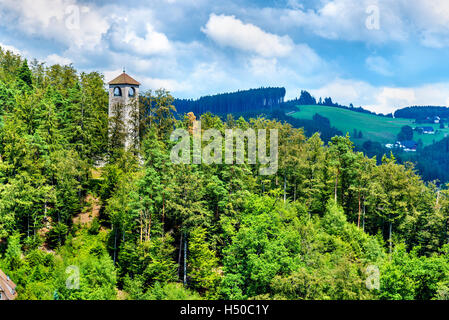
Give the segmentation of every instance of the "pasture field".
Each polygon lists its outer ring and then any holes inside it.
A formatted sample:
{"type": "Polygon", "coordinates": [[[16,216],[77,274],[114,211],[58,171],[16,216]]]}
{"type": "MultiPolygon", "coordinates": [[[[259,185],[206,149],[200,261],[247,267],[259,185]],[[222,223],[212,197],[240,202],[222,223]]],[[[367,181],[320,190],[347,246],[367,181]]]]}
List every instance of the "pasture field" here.
{"type": "Polygon", "coordinates": [[[383,145],[396,142],[396,137],[403,126],[408,125],[414,128],[417,126],[432,126],[436,132],[434,135],[414,133],[414,140],[418,142],[420,138],[425,146],[441,140],[446,136],[449,136],[449,128],[441,129],[439,124],[415,124],[413,120],[398,118],[397,119],[356,112],[349,110],[334,107],[312,105],[298,106],[298,111],[290,116],[300,119],[312,119],[316,113],[329,119],[332,126],[343,132],[343,134],[349,133],[353,141],[359,144],[368,140],[380,142],[383,145]],[[362,139],[352,137],[355,128],[357,132],[362,131],[363,137],[362,139]]]}

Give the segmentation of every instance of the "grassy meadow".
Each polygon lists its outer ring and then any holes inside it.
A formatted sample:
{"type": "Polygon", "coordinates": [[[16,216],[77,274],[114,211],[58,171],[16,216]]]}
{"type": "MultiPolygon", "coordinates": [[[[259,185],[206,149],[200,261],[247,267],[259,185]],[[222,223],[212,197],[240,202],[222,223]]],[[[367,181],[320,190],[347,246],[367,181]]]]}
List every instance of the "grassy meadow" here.
{"type": "Polygon", "coordinates": [[[395,119],[368,114],[361,113],[339,108],[325,106],[309,105],[304,106],[298,106],[299,111],[291,115],[296,118],[303,119],[312,119],[316,113],[329,119],[332,126],[338,129],[344,133],[349,133],[352,137],[354,130],[362,131],[363,138],[359,139],[351,137],[354,142],[358,143],[362,143],[367,140],[380,142],[381,144],[394,143],[397,135],[400,131],[402,126],[408,125],[414,128],[417,126],[432,126],[437,132],[433,135],[414,133],[414,140],[417,141],[421,139],[424,145],[429,145],[442,139],[449,134],[449,128],[440,129],[438,124],[415,124],[413,120],[399,118],[395,119]]]}

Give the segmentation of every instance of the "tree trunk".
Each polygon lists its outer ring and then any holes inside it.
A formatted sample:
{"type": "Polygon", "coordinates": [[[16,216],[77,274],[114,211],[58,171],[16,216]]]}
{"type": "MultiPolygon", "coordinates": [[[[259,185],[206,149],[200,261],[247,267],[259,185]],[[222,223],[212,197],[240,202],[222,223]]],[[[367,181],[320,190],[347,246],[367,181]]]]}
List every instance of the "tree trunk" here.
{"type": "Polygon", "coordinates": [[[334,194],[335,203],[337,203],[337,196],[338,180],[338,173],[337,173],[335,181],[334,194]]]}
{"type": "Polygon", "coordinates": [[[389,251],[391,255],[392,252],[392,222],[390,219],[389,228],[389,251]]]}
{"type": "Polygon", "coordinates": [[[115,231],[114,240],[114,254],[113,258],[114,266],[116,262],[116,258],[117,242],[117,228],[115,226],[112,228],[116,229],[113,231],[115,231]]]}
{"type": "Polygon", "coordinates": [[[286,192],[286,184],[287,184],[286,180],[286,176],[284,176],[284,203],[286,203],[286,195],[287,197],[286,192]]]}
{"type": "Polygon", "coordinates": [[[165,196],[163,193],[163,200],[162,215],[162,223],[163,233],[165,233],[165,196]]]}
{"type": "Polygon", "coordinates": [[[360,190],[358,193],[358,223],[357,225],[359,229],[360,227],[361,211],[361,203],[360,190]]]}
{"type": "Polygon", "coordinates": [[[362,226],[364,232],[365,230],[365,218],[366,210],[365,199],[363,196],[363,213],[362,226]]]}
{"type": "Polygon", "coordinates": [[[183,237],[183,233],[181,232],[179,248],[178,261],[178,279],[182,279],[180,277],[181,265],[182,249],[183,237]]]}
{"type": "Polygon", "coordinates": [[[148,226],[147,233],[146,241],[149,242],[151,237],[151,228],[152,220],[151,211],[149,214],[148,226]]]}
{"type": "MultiPolygon", "coordinates": [[[[142,210],[139,210],[140,218],[139,216],[140,220],[140,244],[142,244],[143,240],[143,214],[142,210]]],[[[140,196],[140,201],[142,200],[140,196]]]]}
{"type": "Polygon", "coordinates": [[[447,220],[446,223],[446,234],[447,244],[449,244],[449,220],[447,220]]]}
{"type": "Polygon", "coordinates": [[[297,186],[296,182],[295,180],[294,191],[294,201],[296,201],[297,186]]]}
{"type": "MultiPolygon", "coordinates": [[[[61,243],[61,235],[59,231],[58,233],[58,239],[60,245],[61,243]]],[[[58,223],[62,222],[61,221],[60,214],[58,210],[58,223]]]]}
{"type": "Polygon", "coordinates": [[[187,237],[185,233],[184,240],[184,268],[183,281],[184,285],[187,285],[187,267],[186,263],[187,259],[187,237]]]}
{"type": "Polygon", "coordinates": [[[142,244],[143,240],[143,226],[142,215],[141,213],[140,220],[140,244],[142,244]]]}

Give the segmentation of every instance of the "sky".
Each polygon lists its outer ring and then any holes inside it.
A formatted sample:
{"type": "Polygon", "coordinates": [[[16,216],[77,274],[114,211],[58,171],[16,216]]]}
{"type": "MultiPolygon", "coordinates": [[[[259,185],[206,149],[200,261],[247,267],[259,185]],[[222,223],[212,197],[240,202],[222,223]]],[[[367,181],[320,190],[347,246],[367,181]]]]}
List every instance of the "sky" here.
{"type": "Polygon", "coordinates": [[[204,95],[269,86],[286,87],[288,99],[298,97],[301,90],[307,90],[317,97],[331,97],[340,104],[360,106],[379,113],[389,113],[399,108],[414,105],[449,105],[449,0],[220,0],[166,0],[128,1],[36,0],[0,0],[0,46],[31,59],[35,58],[48,64],[72,64],[79,71],[100,71],[109,82],[126,68],[126,72],[142,83],[142,90],[166,88],[177,98],[197,98],[204,95]]]}

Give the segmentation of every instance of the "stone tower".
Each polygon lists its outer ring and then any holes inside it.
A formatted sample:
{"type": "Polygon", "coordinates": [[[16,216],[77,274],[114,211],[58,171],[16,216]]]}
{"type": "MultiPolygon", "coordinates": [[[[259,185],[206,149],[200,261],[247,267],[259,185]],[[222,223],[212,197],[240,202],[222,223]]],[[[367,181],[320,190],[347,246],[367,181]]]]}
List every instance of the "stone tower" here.
{"type": "Polygon", "coordinates": [[[117,108],[122,108],[122,116],[121,118],[124,124],[125,134],[125,149],[128,149],[132,142],[133,136],[133,119],[133,115],[138,115],[139,107],[139,89],[140,83],[131,77],[123,71],[123,73],[108,83],[109,85],[109,118],[114,117],[116,112],[117,108]]]}

